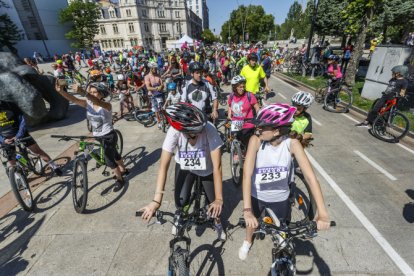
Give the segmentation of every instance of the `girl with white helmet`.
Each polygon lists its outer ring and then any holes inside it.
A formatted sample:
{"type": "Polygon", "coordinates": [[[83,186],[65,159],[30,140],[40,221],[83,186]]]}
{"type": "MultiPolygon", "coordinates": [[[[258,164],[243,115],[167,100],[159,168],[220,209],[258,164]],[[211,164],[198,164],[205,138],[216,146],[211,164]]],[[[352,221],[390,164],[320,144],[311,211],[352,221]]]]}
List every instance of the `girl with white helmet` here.
{"type": "Polygon", "coordinates": [[[250,139],[243,170],[243,201],[244,207],[243,212],[246,224],[246,237],[242,245],[239,250],[239,259],[245,260],[251,247],[253,234],[258,225],[257,219],[266,208],[270,208],[274,212],[281,222],[290,222],[290,211],[291,213],[289,198],[290,193],[289,186],[293,169],[292,166],[292,158],[296,159],[304,175],[316,204],[318,215],[316,219],[318,230],[328,229],[330,226],[329,216],[324,201],[320,186],[315,174],[302,146],[298,140],[289,138],[289,134],[296,108],[286,104],[271,104],[260,109],[255,120],[256,130],[256,134],[250,139]]]}
{"type": "Polygon", "coordinates": [[[128,86],[127,80],[126,80],[124,75],[122,74],[118,74],[117,77],[117,82],[115,86],[116,92],[119,96],[120,102],[120,118],[124,117],[123,116],[125,107],[127,108],[128,112],[132,111],[134,107],[133,100],[131,93],[128,86]]]}
{"type": "Polygon", "coordinates": [[[296,107],[296,111],[294,115],[294,120],[291,130],[298,135],[300,135],[300,139],[303,145],[307,145],[310,138],[312,138],[312,120],[311,115],[306,111],[310,107],[314,100],[313,94],[304,91],[300,91],[293,95],[291,101],[293,106],[296,107]]]}

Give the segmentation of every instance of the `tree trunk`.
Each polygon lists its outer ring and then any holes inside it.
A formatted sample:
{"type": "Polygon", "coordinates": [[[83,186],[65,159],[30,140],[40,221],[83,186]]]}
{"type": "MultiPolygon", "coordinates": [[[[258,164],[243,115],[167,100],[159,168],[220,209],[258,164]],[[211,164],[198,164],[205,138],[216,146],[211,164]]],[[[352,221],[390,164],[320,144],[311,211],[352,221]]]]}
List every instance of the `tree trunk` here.
{"type": "Polygon", "coordinates": [[[346,37],[345,33],[342,37],[341,46],[342,50],[346,45],[347,35],[346,37]]]}

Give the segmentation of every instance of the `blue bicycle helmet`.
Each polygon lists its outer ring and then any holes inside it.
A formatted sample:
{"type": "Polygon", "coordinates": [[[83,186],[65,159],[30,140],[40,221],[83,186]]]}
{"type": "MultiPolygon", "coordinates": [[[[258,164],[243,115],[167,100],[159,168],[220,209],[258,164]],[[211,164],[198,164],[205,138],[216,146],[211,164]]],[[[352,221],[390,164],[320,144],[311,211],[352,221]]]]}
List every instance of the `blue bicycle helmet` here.
{"type": "Polygon", "coordinates": [[[168,91],[172,91],[171,90],[175,91],[177,87],[177,84],[174,82],[170,82],[172,83],[168,83],[167,88],[168,91]]]}

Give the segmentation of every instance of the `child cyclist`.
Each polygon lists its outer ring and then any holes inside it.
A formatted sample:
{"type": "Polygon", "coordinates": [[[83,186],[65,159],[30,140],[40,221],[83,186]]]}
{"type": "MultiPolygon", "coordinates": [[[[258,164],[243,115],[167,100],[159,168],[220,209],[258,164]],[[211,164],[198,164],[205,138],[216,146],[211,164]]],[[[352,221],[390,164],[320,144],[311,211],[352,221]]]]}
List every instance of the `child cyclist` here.
{"type": "MultiPolygon", "coordinates": [[[[147,205],[141,209],[143,219],[149,221],[154,214],[156,210],[160,208],[162,201],[170,162],[173,156],[176,162],[175,171],[175,183],[174,194],[175,204],[177,208],[182,208],[187,205],[190,198],[192,188],[197,176],[201,176],[201,181],[205,192],[210,203],[208,213],[215,218],[215,229],[220,239],[225,240],[226,235],[222,228],[219,217],[222,211],[223,204],[222,181],[221,153],[220,149],[223,143],[216,129],[213,124],[207,121],[207,116],[200,110],[196,107],[188,103],[180,103],[167,107],[165,111],[166,116],[171,126],[168,131],[162,147],[161,159],[157,178],[155,194],[152,201],[147,205]],[[198,162],[188,162],[188,159],[192,160],[197,159],[198,162]]],[[[175,226],[173,226],[173,234],[175,234],[175,226]]]]}
{"type": "Polygon", "coordinates": [[[303,148],[298,140],[289,138],[289,134],[296,108],[286,104],[272,104],[259,109],[255,122],[257,133],[250,139],[243,170],[243,201],[244,207],[243,212],[246,224],[246,237],[242,245],[239,250],[239,259],[244,260],[247,258],[252,242],[253,233],[258,226],[258,219],[265,208],[269,208],[274,212],[281,222],[290,222],[290,210],[289,193],[290,175],[292,171],[292,158],[295,158],[303,172],[306,181],[315,200],[318,213],[316,219],[318,231],[330,228],[330,221],[319,183],[303,148]],[[263,176],[265,169],[267,174],[271,170],[273,177],[270,179],[263,176]]]}
{"type": "MultiPolygon", "coordinates": [[[[103,84],[97,83],[90,83],[87,89],[86,100],[78,98],[66,92],[57,84],[55,90],[66,99],[86,109],[87,117],[91,121],[93,135],[95,139],[99,141],[103,146],[106,165],[112,169],[116,179],[114,189],[115,193],[123,187],[124,183],[123,175],[127,175],[129,172],[125,167],[122,158],[116,149],[117,137],[113,127],[112,114],[112,104],[102,100],[109,95],[109,92],[103,84]]],[[[83,89],[77,87],[77,84],[74,84],[74,91],[78,91],[83,89]]]]}
{"type": "Polygon", "coordinates": [[[119,94],[120,103],[120,118],[124,117],[123,116],[125,106],[126,107],[128,111],[129,112],[130,112],[134,109],[133,99],[128,86],[127,79],[126,81],[124,75],[120,74],[117,76],[116,93],[119,94]]]}
{"type": "Polygon", "coordinates": [[[300,91],[293,95],[291,102],[293,106],[297,109],[294,115],[294,121],[292,124],[291,131],[295,134],[297,139],[305,146],[309,144],[309,142],[312,137],[312,120],[311,115],[306,111],[310,107],[314,100],[313,94],[304,91],[300,91]]]}
{"type": "Polygon", "coordinates": [[[246,91],[245,86],[246,80],[243,76],[237,75],[231,81],[232,88],[233,92],[229,97],[228,102],[228,120],[233,121],[233,129],[238,127],[235,125],[237,121],[242,122],[242,130],[238,132],[238,138],[245,147],[246,148],[248,144],[249,139],[254,133],[254,123],[247,121],[243,121],[246,119],[253,119],[255,113],[256,115],[259,109],[259,105],[255,97],[252,93],[246,91]]]}
{"type": "Polygon", "coordinates": [[[164,105],[163,108],[164,109],[169,105],[173,105],[179,103],[181,98],[181,96],[177,91],[177,84],[174,82],[170,82],[172,83],[168,83],[167,88],[168,95],[164,105]]]}

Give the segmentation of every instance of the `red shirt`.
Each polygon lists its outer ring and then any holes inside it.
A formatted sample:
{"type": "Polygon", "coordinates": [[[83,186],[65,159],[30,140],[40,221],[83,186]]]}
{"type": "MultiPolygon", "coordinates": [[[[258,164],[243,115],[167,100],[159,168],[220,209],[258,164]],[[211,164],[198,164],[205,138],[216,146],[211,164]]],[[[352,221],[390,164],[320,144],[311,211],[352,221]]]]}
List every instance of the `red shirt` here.
{"type": "Polygon", "coordinates": [[[184,74],[187,74],[188,67],[188,63],[185,61],[183,60],[185,59],[181,59],[180,62],[180,64],[182,68],[184,74]]]}

